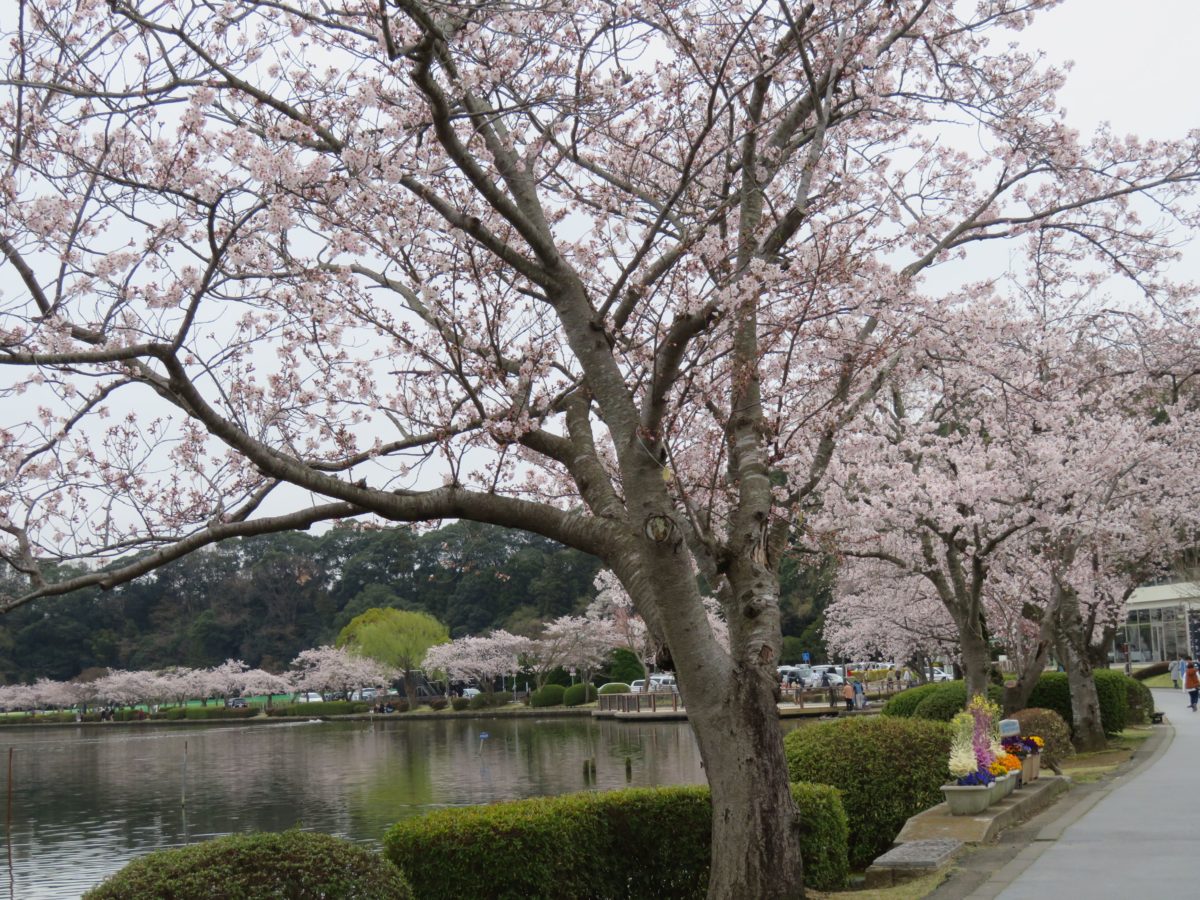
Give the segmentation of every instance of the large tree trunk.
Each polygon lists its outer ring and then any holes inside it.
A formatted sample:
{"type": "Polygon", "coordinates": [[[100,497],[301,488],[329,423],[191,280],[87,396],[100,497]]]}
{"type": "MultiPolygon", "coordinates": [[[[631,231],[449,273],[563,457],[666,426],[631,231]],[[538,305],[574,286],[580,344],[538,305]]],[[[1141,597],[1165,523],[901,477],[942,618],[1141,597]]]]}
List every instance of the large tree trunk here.
{"type": "Polygon", "coordinates": [[[1103,750],[1107,746],[1088,648],[1088,638],[1081,616],[1077,599],[1071,591],[1065,591],[1059,615],[1059,646],[1068,677],[1072,710],[1073,744],[1081,752],[1103,750]]]}
{"type": "Polygon", "coordinates": [[[730,629],[730,651],[726,651],[714,637],[703,608],[689,561],[666,545],[642,547],[644,564],[618,573],[637,604],[644,609],[648,627],[663,638],[674,659],[679,687],[700,749],[713,803],[711,863],[709,899],[750,898],[757,900],[787,900],[804,897],[799,814],[791,796],[777,703],[776,667],[780,643],[777,578],[762,561],[734,560],[723,597],[730,629]]]}
{"type": "Polygon", "coordinates": [[[711,871],[708,894],[710,900],[729,898],[803,898],[799,813],[791,797],[773,684],[763,685],[756,673],[740,673],[723,690],[701,689],[701,696],[685,700],[696,732],[712,794],[713,809],[711,871]]]}
{"type": "Polygon", "coordinates": [[[968,700],[978,694],[986,697],[991,666],[990,648],[983,634],[977,617],[972,616],[969,620],[959,621],[962,668],[965,676],[968,700]]]}

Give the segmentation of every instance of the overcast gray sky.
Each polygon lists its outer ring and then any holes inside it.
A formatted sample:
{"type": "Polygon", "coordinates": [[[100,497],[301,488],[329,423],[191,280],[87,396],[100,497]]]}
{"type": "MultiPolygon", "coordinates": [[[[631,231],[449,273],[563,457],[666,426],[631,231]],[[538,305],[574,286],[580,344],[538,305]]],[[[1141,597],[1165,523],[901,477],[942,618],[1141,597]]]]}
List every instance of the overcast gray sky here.
{"type": "Polygon", "coordinates": [[[1060,97],[1072,125],[1086,132],[1107,119],[1118,133],[1134,133],[1144,137],[1180,137],[1190,128],[1200,128],[1200,3],[1195,0],[1068,0],[1059,7],[1042,13],[1035,25],[1018,36],[1024,46],[1043,48],[1051,61],[1075,60],[1075,67],[1060,97]]]}

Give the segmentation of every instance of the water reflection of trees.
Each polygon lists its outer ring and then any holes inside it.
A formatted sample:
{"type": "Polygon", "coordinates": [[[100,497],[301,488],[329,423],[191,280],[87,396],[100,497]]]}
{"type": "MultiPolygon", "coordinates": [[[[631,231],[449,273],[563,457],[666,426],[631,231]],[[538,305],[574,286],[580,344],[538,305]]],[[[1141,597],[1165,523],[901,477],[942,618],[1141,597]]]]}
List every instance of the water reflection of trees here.
{"type": "Polygon", "coordinates": [[[6,737],[17,749],[14,783],[14,855],[27,885],[49,868],[58,871],[57,896],[78,893],[141,852],[231,832],[301,827],[376,842],[391,822],[438,808],[626,785],[626,758],[630,760],[632,785],[702,783],[703,772],[694,739],[687,723],[624,724],[609,720],[508,718],[198,727],[53,728],[7,732],[6,737]],[[181,806],[184,742],[188,748],[186,809],[181,806]],[[595,781],[584,781],[583,760],[596,759],[595,781]]]}

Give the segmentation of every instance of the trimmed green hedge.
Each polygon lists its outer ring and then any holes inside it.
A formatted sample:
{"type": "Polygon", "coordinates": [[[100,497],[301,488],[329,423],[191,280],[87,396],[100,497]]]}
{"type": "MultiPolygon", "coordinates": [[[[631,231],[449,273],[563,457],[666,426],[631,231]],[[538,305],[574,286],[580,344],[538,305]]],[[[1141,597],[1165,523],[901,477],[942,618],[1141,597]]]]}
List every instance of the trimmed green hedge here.
{"type": "Polygon", "coordinates": [[[530,696],[530,707],[539,708],[558,706],[563,704],[565,689],[562,685],[554,684],[547,684],[540,689],[533,692],[530,696]]]}
{"type": "Polygon", "coordinates": [[[269,716],[280,717],[313,717],[330,716],[357,713],[366,713],[372,705],[367,702],[337,701],[315,702],[291,704],[271,708],[266,711],[269,716]]]}
{"type": "Polygon", "coordinates": [[[238,708],[229,708],[218,705],[206,707],[176,707],[160,710],[149,717],[155,719],[178,720],[241,719],[253,717],[259,714],[260,709],[256,707],[238,708]]]}
{"type": "MultiPolygon", "coordinates": [[[[947,722],[964,709],[967,701],[965,680],[954,680],[924,685],[907,690],[890,699],[884,706],[882,713],[889,716],[919,718],[947,722]]],[[[999,703],[1003,692],[998,686],[990,685],[987,692],[988,698],[999,703]]]]}
{"type": "Polygon", "coordinates": [[[827,784],[840,789],[850,826],[849,862],[856,868],[863,867],[888,849],[909,817],[942,801],[941,786],[947,782],[951,729],[946,723],[895,717],[846,718],[796,729],[784,737],[791,780],[827,784]]]}
{"type": "Polygon", "coordinates": [[[471,699],[469,698],[456,696],[451,698],[450,702],[453,710],[460,711],[467,709],[471,704],[471,699]]]}
{"type": "Polygon", "coordinates": [[[886,702],[880,713],[886,716],[911,717],[916,706],[925,698],[939,689],[939,684],[930,683],[907,689],[897,694],[886,702]]]}
{"type": "MultiPolygon", "coordinates": [[[[711,803],[707,786],[628,789],[601,793],[587,792],[439,811],[397,823],[384,836],[384,854],[408,875],[416,895],[424,900],[459,900],[464,897],[542,900],[558,898],[646,900],[700,898],[706,896],[711,844],[711,803]]],[[[847,876],[847,820],[836,791],[820,785],[793,785],[793,791],[804,825],[801,841],[807,887],[828,890],[843,887],[847,876]]]]}
{"type": "Polygon", "coordinates": [[[598,694],[603,695],[622,693],[628,693],[632,690],[629,684],[622,682],[610,682],[600,686],[598,690],[598,694]]]}
{"type": "MultiPolygon", "coordinates": [[[[1129,717],[1128,708],[1129,704],[1128,685],[1135,680],[1116,670],[1098,669],[1093,672],[1099,702],[1102,726],[1106,734],[1116,734],[1125,729],[1129,717]]],[[[1049,672],[1041,676],[1028,701],[1029,707],[1050,709],[1058,713],[1073,731],[1073,719],[1068,676],[1061,672],[1049,672]]]]}
{"type": "Polygon", "coordinates": [[[1151,715],[1155,710],[1154,698],[1151,691],[1142,681],[1135,678],[1129,678],[1126,683],[1127,693],[1127,725],[1149,725],[1151,721],[1151,715]]]}
{"type": "Polygon", "coordinates": [[[585,703],[595,701],[597,697],[597,692],[595,687],[589,683],[578,683],[567,688],[563,695],[563,704],[568,707],[573,707],[581,705],[585,703]]]}
{"type": "MultiPolygon", "coordinates": [[[[1154,707],[1151,693],[1138,681],[1115,670],[1099,669],[1094,672],[1103,728],[1106,734],[1117,734],[1131,724],[1147,722],[1154,707]]],[[[888,701],[881,712],[886,716],[922,718],[948,721],[966,705],[965,683],[960,680],[925,685],[902,692],[888,701]]],[[[1029,707],[1054,710],[1072,727],[1072,708],[1067,674],[1059,672],[1046,672],[1041,675],[1028,700],[1029,707]]],[[[1003,693],[998,686],[992,685],[988,689],[988,698],[1001,703],[1003,693]]]]}
{"type": "Polygon", "coordinates": [[[84,900],[207,900],[215,896],[245,900],[269,900],[284,897],[294,900],[317,900],[322,897],[340,900],[412,900],[413,894],[402,873],[382,856],[362,846],[329,835],[292,830],[287,832],[231,835],[180,848],[157,851],[134,860],[84,896],[84,900]]]}
{"type": "Polygon", "coordinates": [[[912,711],[912,718],[925,719],[948,722],[965,709],[968,698],[965,681],[951,681],[934,684],[934,689],[923,696],[912,711]]]}

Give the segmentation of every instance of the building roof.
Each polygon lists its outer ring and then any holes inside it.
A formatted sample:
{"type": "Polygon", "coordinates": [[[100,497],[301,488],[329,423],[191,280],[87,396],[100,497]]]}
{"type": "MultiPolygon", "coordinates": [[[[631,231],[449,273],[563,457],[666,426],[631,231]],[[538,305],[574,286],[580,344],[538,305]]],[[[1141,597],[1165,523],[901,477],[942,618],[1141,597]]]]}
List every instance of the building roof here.
{"type": "Polygon", "coordinates": [[[1128,609],[1178,606],[1183,603],[1190,607],[1200,607],[1200,583],[1188,581],[1143,586],[1136,589],[1128,600],[1128,609]]]}

